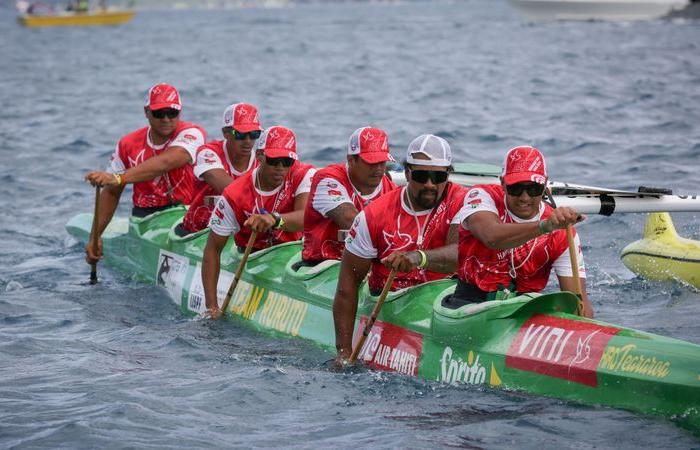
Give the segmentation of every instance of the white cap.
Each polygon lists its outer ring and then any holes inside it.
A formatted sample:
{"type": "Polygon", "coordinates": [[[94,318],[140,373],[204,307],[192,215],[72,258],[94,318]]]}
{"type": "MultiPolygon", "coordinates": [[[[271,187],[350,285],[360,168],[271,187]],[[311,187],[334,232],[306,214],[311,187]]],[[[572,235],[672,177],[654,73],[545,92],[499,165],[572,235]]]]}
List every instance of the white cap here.
{"type": "Polygon", "coordinates": [[[449,167],[452,163],[452,158],[450,146],[446,140],[440,137],[430,134],[424,134],[414,139],[408,146],[407,153],[406,162],[412,164],[419,165],[443,167],[449,167]],[[413,157],[418,154],[424,155],[429,159],[418,159],[413,157]]]}

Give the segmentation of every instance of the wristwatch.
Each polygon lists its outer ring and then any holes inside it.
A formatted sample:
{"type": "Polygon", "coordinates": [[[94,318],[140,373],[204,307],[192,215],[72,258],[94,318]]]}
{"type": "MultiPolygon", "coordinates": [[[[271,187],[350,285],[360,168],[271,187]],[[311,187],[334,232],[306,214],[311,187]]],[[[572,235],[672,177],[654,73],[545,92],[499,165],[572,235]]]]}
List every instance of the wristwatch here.
{"type": "Polygon", "coordinates": [[[282,227],[284,223],[284,221],[279,213],[273,211],[273,212],[269,213],[272,215],[275,220],[274,225],[273,223],[273,228],[278,229],[282,227]]]}

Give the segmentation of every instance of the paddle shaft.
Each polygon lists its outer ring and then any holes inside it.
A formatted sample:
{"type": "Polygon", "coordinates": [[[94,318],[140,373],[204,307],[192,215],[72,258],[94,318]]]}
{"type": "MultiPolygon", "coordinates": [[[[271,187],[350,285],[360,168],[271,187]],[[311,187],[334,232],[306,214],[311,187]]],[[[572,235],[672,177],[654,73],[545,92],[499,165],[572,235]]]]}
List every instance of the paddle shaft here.
{"type": "MultiPolygon", "coordinates": [[[[91,234],[91,246],[95,255],[98,251],[98,244],[99,240],[98,231],[99,214],[100,198],[100,194],[101,188],[98,184],[95,188],[95,199],[93,220],[91,234]]],[[[97,262],[92,262],[91,265],[90,284],[96,284],[98,280],[97,279],[97,262]]]]}
{"type": "Polygon", "coordinates": [[[397,271],[393,268],[390,273],[379,298],[374,308],[370,318],[364,328],[361,336],[349,359],[350,364],[353,364],[356,360],[362,348],[367,337],[373,326],[391,287],[397,271]]]}
{"type": "MultiPolygon", "coordinates": [[[[573,232],[573,225],[567,225],[566,229],[566,233],[568,244],[570,261],[572,268],[572,273],[575,284],[575,294],[579,297],[578,308],[578,315],[583,315],[582,293],[580,276],[578,268],[577,247],[576,249],[573,232]]],[[[551,189],[548,186],[546,190],[552,206],[555,208],[557,207],[556,203],[552,195],[551,189]]]]}
{"type": "Polygon", "coordinates": [[[252,231],[251,235],[246,246],[245,250],[238,267],[237,271],[231,284],[228,290],[223,304],[221,309],[224,314],[241,277],[242,273],[252,249],[254,243],[257,237],[257,231],[252,231]]]}

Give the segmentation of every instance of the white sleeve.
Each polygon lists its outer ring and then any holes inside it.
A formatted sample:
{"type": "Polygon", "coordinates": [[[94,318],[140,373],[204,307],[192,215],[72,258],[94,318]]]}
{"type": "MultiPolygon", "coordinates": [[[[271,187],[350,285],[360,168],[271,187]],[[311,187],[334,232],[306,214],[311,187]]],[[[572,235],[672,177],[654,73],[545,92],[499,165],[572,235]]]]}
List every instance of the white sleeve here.
{"type": "Polygon", "coordinates": [[[121,158],[119,152],[119,144],[117,144],[113,153],[106,171],[113,174],[118,173],[120,174],[126,172],[126,166],[124,162],[121,158]]]}
{"type": "Polygon", "coordinates": [[[310,168],[306,173],[297,188],[294,194],[295,197],[301,194],[308,193],[310,192],[311,184],[311,180],[316,172],[316,168],[310,168]]]}
{"type": "Polygon", "coordinates": [[[326,218],[328,213],[344,203],[353,203],[346,189],[338,180],[331,178],[323,178],[316,187],[316,189],[312,203],[312,207],[326,218]]]}
{"type": "Polygon", "coordinates": [[[198,179],[202,180],[202,175],[206,172],[213,169],[224,169],[224,166],[217,153],[208,147],[204,147],[197,151],[193,169],[194,174],[198,179]]]}
{"type": "Polygon", "coordinates": [[[238,223],[233,210],[228,201],[224,197],[220,197],[210,217],[209,226],[214,233],[221,236],[229,236],[237,233],[241,229],[238,223]]]}
{"type": "MultiPolygon", "coordinates": [[[[567,249],[554,261],[552,268],[557,276],[568,277],[573,277],[573,272],[569,252],[567,249]]],[[[574,237],[574,241],[577,252],[577,261],[579,268],[579,276],[582,278],[586,278],[585,265],[578,232],[574,237]]]]}
{"type": "MultiPolygon", "coordinates": [[[[498,215],[498,211],[492,197],[484,190],[480,188],[474,188],[469,190],[465,197],[463,206],[454,218],[460,218],[459,222],[463,223],[466,230],[466,222],[463,221],[476,212],[483,212],[481,211],[491,212],[498,215]]],[[[459,223],[454,221],[451,223],[459,223]]]]}
{"type": "Polygon", "coordinates": [[[351,253],[362,258],[369,259],[376,258],[378,252],[371,239],[364,211],[361,211],[355,218],[345,242],[346,246],[345,248],[351,253]]]}
{"type": "Polygon", "coordinates": [[[183,147],[190,155],[191,161],[194,162],[196,157],[196,152],[198,148],[205,144],[205,140],[202,131],[193,127],[182,130],[173,140],[169,145],[169,147],[183,147]]]}

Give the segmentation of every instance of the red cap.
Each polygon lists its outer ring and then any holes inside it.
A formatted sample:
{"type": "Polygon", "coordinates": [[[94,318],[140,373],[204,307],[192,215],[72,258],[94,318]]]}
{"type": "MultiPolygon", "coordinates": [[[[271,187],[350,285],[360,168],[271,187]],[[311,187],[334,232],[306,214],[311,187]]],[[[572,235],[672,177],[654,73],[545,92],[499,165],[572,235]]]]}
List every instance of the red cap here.
{"type": "Polygon", "coordinates": [[[264,131],[259,139],[257,148],[264,150],[265,156],[272,158],[279,158],[283,157],[298,160],[298,156],[296,152],[296,137],[293,131],[283,126],[272,126],[264,131]]]}
{"type": "Polygon", "coordinates": [[[179,94],[176,88],[166,83],[159,83],[149,89],[146,101],[146,105],[151,111],[168,108],[177,110],[181,110],[182,106],[179,94]]]}
{"type": "Polygon", "coordinates": [[[363,127],[356,130],[350,137],[348,148],[348,155],[359,155],[367,164],[373,164],[395,160],[389,152],[388,139],[386,132],[377,128],[367,127],[363,127]]]}
{"type": "Polygon", "coordinates": [[[244,103],[237,103],[229,106],[225,111],[223,117],[223,127],[230,127],[242,133],[246,133],[251,131],[262,130],[258,117],[258,112],[256,107],[250,104],[244,103]]]}
{"type": "Polygon", "coordinates": [[[539,150],[530,146],[521,146],[510,149],[506,156],[505,160],[503,174],[503,180],[506,185],[510,185],[522,182],[534,182],[540,184],[545,184],[547,177],[546,164],[543,156],[539,150]]]}

